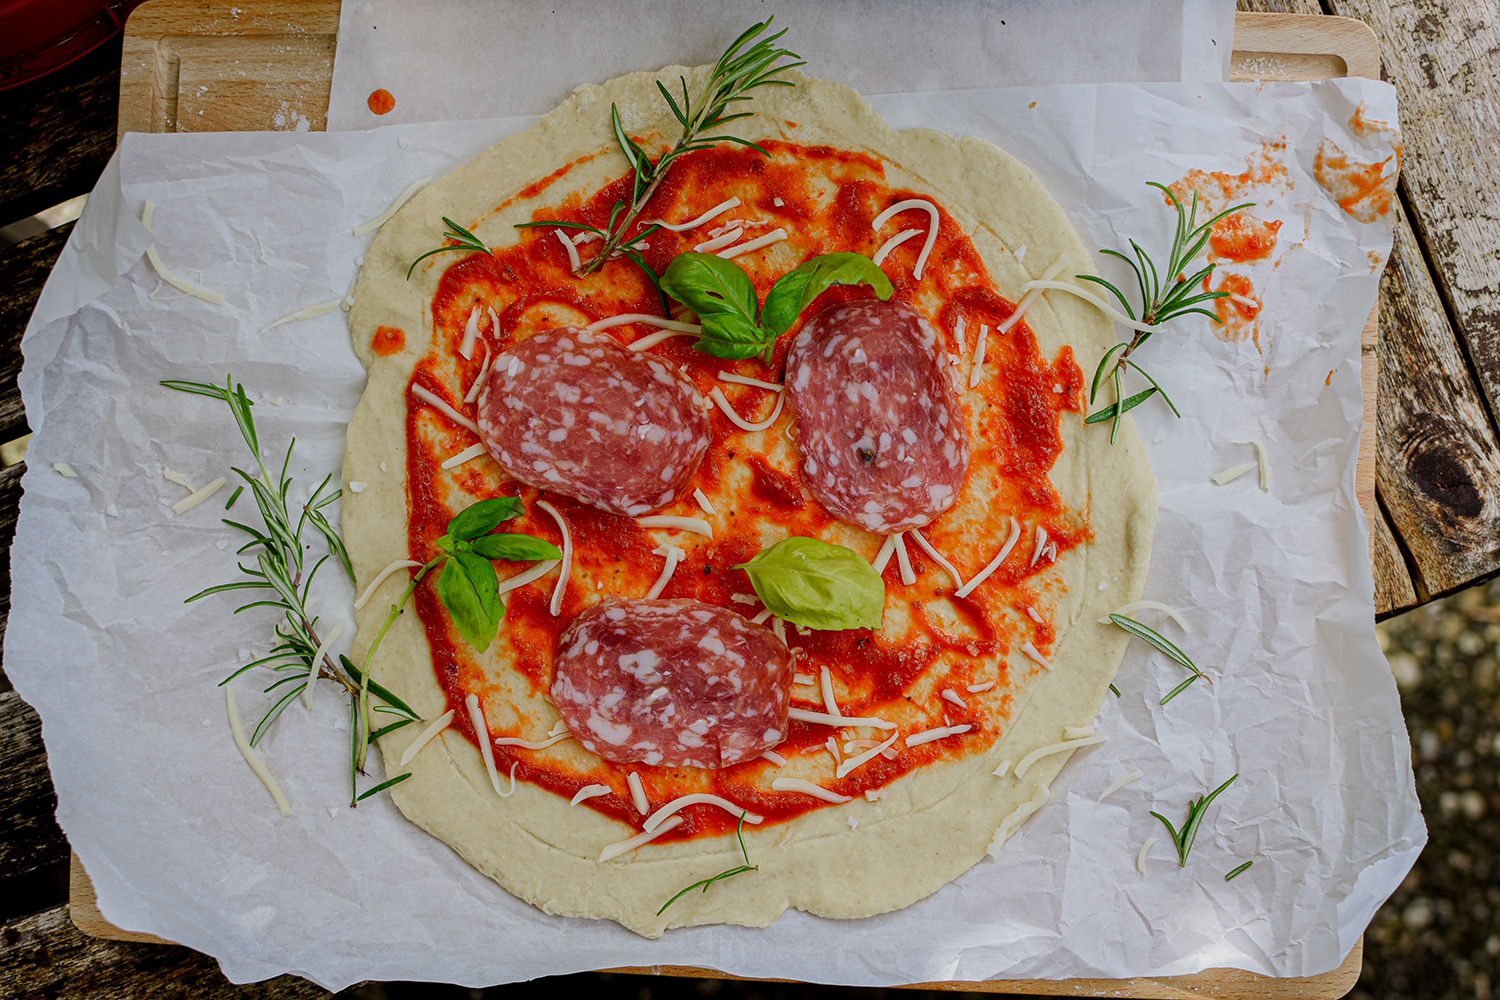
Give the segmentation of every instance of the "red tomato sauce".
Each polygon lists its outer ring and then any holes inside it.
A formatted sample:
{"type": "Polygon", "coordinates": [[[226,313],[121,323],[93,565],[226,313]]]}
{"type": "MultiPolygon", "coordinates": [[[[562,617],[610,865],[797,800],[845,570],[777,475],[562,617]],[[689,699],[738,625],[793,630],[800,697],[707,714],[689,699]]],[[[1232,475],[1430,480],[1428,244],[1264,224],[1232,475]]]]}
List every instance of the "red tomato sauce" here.
{"type": "MultiPolygon", "coordinates": [[[[968,693],[988,655],[1001,655],[1029,640],[1046,654],[1057,638],[1050,622],[1036,623],[1025,612],[1061,586],[1043,576],[1051,562],[1033,563],[1029,529],[1008,559],[966,599],[952,599],[954,619],[934,610],[955,588],[919,547],[908,546],[918,584],[902,586],[894,557],[886,568],[887,620],[906,623],[899,642],[867,630],[786,632],[800,672],[816,676],[827,666],[846,717],[879,716],[899,723],[902,736],[941,725],[972,725],[972,730],[880,757],[824,787],[854,797],[929,764],[985,752],[1009,723],[1012,681],[1002,662],[993,692],[968,693]],[[967,709],[940,698],[944,688],[960,692],[967,709]]],[[[726,145],[679,158],[639,219],[688,220],[734,196],[743,206],[688,233],[654,232],[643,255],[657,272],[730,219],[753,220],[742,240],[784,228],[789,239],[740,258],[762,301],[776,279],[812,255],[843,250],[870,254],[903,227],[929,224],[925,212],[898,215],[877,234],[871,222],[885,207],[918,194],[889,186],[882,161],[868,154],[771,142],[770,156],[726,145]]],[[[515,659],[510,697],[536,705],[549,689],[558,635],[601,593],[642,597],[659,573],[658,538],[629,519],[506,479],[486,456],[444,473],[439,463],[477,440],[426,406],[410,406],[407,419],[410,558],[430,560],[451,516],[472,498],[519,494],[528,513],[501,527],[561,542],[561,533],[535,501],[549,499],[571,526],[573,566],[560,617],[548,613],[555,573],[511,592],[502,635],[515,659]]],[[[971,466],[965,489],[993,492],[994,521],[955,524],[952,510],[923,533],[969,579],[992,558],[1009,533],[1008,517],[1045,528],[1060,555],[1091,538],[1084,513],[1068,509],[1047,476],[1062,451],[1061,414],[1082,410],[1084,376],[1067,347],[1049,362],[1025,322],[987,340],[986,380],[962,398],[971,418],[971,466]]],[[[592,277],[573,278],[566,251],[553,228],[522,229],[518,244],[447,264],[432,304],[433,342],[411,379],[459,408],[486,355],[541,329],[628,313],[661,314],[661,299],[640,270],[626,259],[611,261],[592,277]],[[467,361],[457,353],[471,312],[478,305],[483,346],[467,361]]],[[[731,595],[754,594],[746,574],[734,568],[762,550],[761,526],[773,523],[791,534],[819,536],[837,524],[802,483],[787,414],[767,433],[763,450],[748,448],[750,437],[713,409],[713,443],[693,483],[730,522],[711,539],[683,535],[695,545],[661,596],[690,597],[753,615],[731,595]]],[[[637,771],[654,806],[691,792],[715,792],[777,823],[827,805],[806,795],[769,791],[777,766],[760,759],[720,770],[614,765],[565,742],[571,753],[496,747],[499,772],[570,797],[586,784],[607,783],[615,792],[585,801],[587,807],[636,825],[624,777],[637,771]]],[[[911,275],[923,238],[907,240],[884,263],[898,298],[933,320],[952,354],[968,357],[979,324],[996,325],[1013,312],[958,223],[942,211],[939,234],[920,282],[911,275]],[[969,334],[957,338],[960,316],[969,334]]],[[[495,692],[497,683],[452,626],[429,578],[416,590],[415,603],[459,729],[474,738],[464,700],[469,693],[495,692]]],[[[800,322],[778,341],[770,366],[758,359],[730,362],[695,351],[689,338],[668,339],[651,351],[680,365],[705,396],[717,385],[746,420],[768,416],[774,397],[766,390],[718,381],[721,369],[776,382],[800,322]]],[[[572,195],[534,213],[534,218],[579,221],[605,228],[614,202],[629,197],[630,177],[621,177],[588,198],[572,195]]],[[[735,818],[711,806],[692,806],[664,841],[730,832],[735,818]]],[[[777,754],[823,753],[831,728],[794,720],[777,754]]],[[[549,723],[519,712],[509,718],[488,717],[491,733],[537,738],[549,723]]],[[[871,296],[865,287],[835,287],[802,314],[809,318],[828,303],[871,296]]],[[[798,686],[792,705],[824,711],[812,687],[798,686]]],[[[627,343],[658,331],[634,324],[609,331],[627,343]]],[[[700,516],[690,491],[666,513],[700,516]]],[[[536,186],[538,195],[577,164],[569,164],[536,186]]],[[[577,247],[587,262],[598,242],[577,247]]],[[[517,570],[500,562],[502,579],[517,570]]]]}

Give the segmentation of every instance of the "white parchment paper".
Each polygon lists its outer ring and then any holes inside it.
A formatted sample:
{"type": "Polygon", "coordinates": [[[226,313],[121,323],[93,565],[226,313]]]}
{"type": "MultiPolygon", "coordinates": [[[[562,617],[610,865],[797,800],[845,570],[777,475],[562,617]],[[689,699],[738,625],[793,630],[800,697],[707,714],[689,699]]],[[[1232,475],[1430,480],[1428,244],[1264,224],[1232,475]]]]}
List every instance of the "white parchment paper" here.
{"type": "MultiPolygon", "coordinates": [[[[250,387],[268,456],[299,439],[294,471],[305,490],[341,466],[344,426],[364,385],[341,312],[263,330],[282,315],[345,293],[369,239],[349,235],[416,177],[444,173],[527,120],[397,126],[364,133],[128,135],[66,250],[26,339],[21,387],[34,432],[12,561],[13,605],[5,642],[5,670],[41,716],[64,829],[94,881],[107,919],[209,952],[237,982],[293,971],[334,989],[365,978],[492,983],[593,968],[669,963],[743,974],[873,986],[942,979],[1162,975],[1227,965],[1277,975],[1311,975],[1335,968],[1425,843],[1395,685],[1375,642],[1366,526],[1353,494],[1361,411],[1359,339],[1392,238],[1386,226],[1353,221],[1312,178],[1315,153],[1326,137],[1363,163],[1390,157],[1390,136],[1350,134],[1352,114],[1395,123],[1395,91],[1380,82],[1344,80],[1316,84],[1080,86],[883,97],[877,105],[896,127],[929,126],[991,139],[1031,165],[1095,246],[1166,245],[1171,217],[1146,180],[1174,180],[1193,168],[1238,174],[1266,142],[1281,142],[1291,184],[1256,211],[1284,222],[1279,255],[1257,272],[1262,344],[1222,342],[1203,319],[1176,322],[1141,352],[1185,414],[1179,421],[1154,400],[1136,411],[1162,496],[1147,596],[1185,608],[1193,633],[1162,623],[1215,679],[1159,706],[1183,672],[1135,642],[1096,724],[1109,742],[1078,754],[1054,784],[1052,800],[1001,853],[908,910],[848,923],[789,913],[769,928],[701,927],[646,941],[610,923],[552,917],[517,901],[398,815],[384,796],[348,810],[345,713],[331,687],[286,714],[262,750],[295,806],[283,819],[231,744],[218,680],[270,640],[270,614],[230,615],[232,594],[184,606],[184,596],[233,576],[235,535],[219,523],[225,494],[179,517],[168,507],[185,492],[160,476],[164,465],[202,483],[250,461],[222,405],[158,388],[160,378],[237,378],[250,387]],[[1237,772],[1240,777],[1217,801],[1183,870],[1150,809],[1180,820],[1189,802],[1237,772]],[[152,238],[169,267],[228,298],[219,308],[162,286],[138,254],[152,238]],[[1216,488],[1209,476],[1254,456],[1240,437],[1264,440],[1271,456],[1271,490],[1259,490],[1254,474],[1216,488]],[[1131,768],[1147,776],[1099,803],[1100,791],[1131,768]],[[158,205],[151,234],[131,220],[148,198],[158,205]],[[1140,875],[1135,854],[1147,837],[1161,837],[1140,875]],[[1229,884],[1223,873],[1252,858],[1255,866],[1229,884]]],[[[348,616],[349,589],[328,572],[318,593],[326,622],[348,616]]],[[[237,686],[246,719],[265,703],[249,682],[237,686]]]]}
{"type": "Polygon", "coordinates": [[[868,95],[1030,85],[1123,82],[1220,82],[1227,79],[1236,9],[1233,0],[845,0],[611,0],[441,0],[414,4],[400,0],[349,0],[342,5],[328,121],[329,130],[365,129],[384,124],[547,113],[580,85],[666,65],[711,64],[742,29],[773,14],[775,29],[791,29],[782,43],[808,60],[816,75],[845,83],[868,95]],[[393,95],[396,106],[382,117],[371,111],[367,99],[378,87],[393,95]]]}

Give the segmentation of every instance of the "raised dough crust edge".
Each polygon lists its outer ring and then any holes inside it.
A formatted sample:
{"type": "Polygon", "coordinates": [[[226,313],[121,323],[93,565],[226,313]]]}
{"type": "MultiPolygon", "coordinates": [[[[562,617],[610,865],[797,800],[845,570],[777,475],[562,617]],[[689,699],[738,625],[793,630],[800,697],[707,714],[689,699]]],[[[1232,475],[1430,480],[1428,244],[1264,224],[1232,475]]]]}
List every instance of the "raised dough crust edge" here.
{"type": "MultiPolygon", "coordinates": [[[[857,918],[905,907],[940,888],[983,860],[999,829],[1011,832],[1040,805],[1068,754],[1043,758],[1021,780],[991,776],[998,763],[1060,739],[1063,726],[1090,723],[1122,658],[1128,636],[1094,619],[1142,594],[1156,517],[1156,484],[1130,418],[1112,448],[1105,432],[1085,433],[1080,416],[1064,414],[1064,451],[1051,477],[1071,508],[1088,507],[1096,542],[1067,554],[1061,566],[1067,592],[1054,612],[1060,636],[1051,662],[1014,713],[1009,728],[986,755],[915,772],[893,783],[879,803],[860,799],[764,830],[746,827],[748,851],[759,871],[686,896],[659,918],[655,911],[680,888],[740,862],[733,838],[644,847],[631,859],[597,863],[598,849],[637,831],[525,782],[508,799],[495,796],[476,748],[450,729],[410,764],[413,777],[390,790],[401,811],[516,896],[551,914],[610,919],[651,938],[671,927],[718,923],[766,926],[789,907],[828,917],[857,918]]],[[[349,428],[343,478],[368,483],[363,493],[344,493],[343,531],[361,587],[390,561],[407,557],[405,470],[405,386],[430,341],[429,302],[449,257],[429,258],[407,282],[408,262],[441,241],[440,215],[468,224],[491,246],[510,246],[535,206],[596,189],[629,169],[608,131],[609,103],[618,103],[628,133],[672,140],[675,124],[655,88],[656,79],[674,86],[682,73],[695,94],[708,68],[669,67],[580,88],[535,128],[507,139],[419,193],[377,234],[359,280],[350,319],[355,349],[370,376],[349,428]],[[536,197],[494,211],[501,200],[580,157],[598,153],[536,197]],[[382,324],[408,331],[407,349],[392,357],[375,357],[370,342],[382,324]]],[[[963,225],[1003,293],[1015,300],[1018,287],[1067,251],[1078,272],[1093,272],[1092,252],[1081,243],[1062,209],[1027,168],[989,143],[925,130],[893,132],[854,89],[792,72],[799,86],[758,91],[754,118],[735,123],[739,135],[868,150],[887,160],[890,183],[932,193],[963,225]],[[1008,250],[1026,246],[1029,270],[1008,250]]],[[[429,720],[446,709],[418,615],[405,613],[390,630],[375,665],[375,675],[429,720]]],[[[1115,340],[1111,322],[1070,296],[1050,296],[1031,309],[1027,318],[1047,358],[1069,343],[1086,372],[1115,340]]],[[[362,655],[397,591],[391,582],[359,613],[355,655],[362,655]]],[[[381,741],[389,774],[420,727],[412,726],[381,741]]],[[[1017,651],[1011,663],[1030,666],[1017,651]]]]}

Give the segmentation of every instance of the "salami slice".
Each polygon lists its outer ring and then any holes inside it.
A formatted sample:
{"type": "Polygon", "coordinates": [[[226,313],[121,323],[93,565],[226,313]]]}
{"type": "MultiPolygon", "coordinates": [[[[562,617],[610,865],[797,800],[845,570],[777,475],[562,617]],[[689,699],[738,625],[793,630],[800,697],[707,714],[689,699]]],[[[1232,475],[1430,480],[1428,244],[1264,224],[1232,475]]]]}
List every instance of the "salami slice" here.
{"type": "Polygon", "coordinates": [[[927,524],[956,502],[970,461],[965,418],[956,392],[940,359],[938,334],[912,307],[893,301],[863,300],[830,306],[813,317],[798,335],[788,354],[786,384],[796,416],[804,476],[813,494],[838,518],[872,532],[888,534],[927,524]]]}
{"type": "Polygon", "coordinates": [[[477,422],[485,449],[509,474],[523,482],[569,496],[619,515],[637,516],[669,506],[688,487],[712,440],[703,398],[675,365],[652,355],[633,352],[605,334],[565,326],[532,335],[498,354],[478,401],[477,422]]]}
{"type": "Polygon", "coordinates": [[[584,747],[608,760],[671,767],[723,768],[752,759],[781,741],[786,735],[794,675],[789,648],[768,629],[751,623],[730,610],[691,599],[642,600],[608,597],[583,612],[560,637],[550,697],[570,730],[584,747]]]}

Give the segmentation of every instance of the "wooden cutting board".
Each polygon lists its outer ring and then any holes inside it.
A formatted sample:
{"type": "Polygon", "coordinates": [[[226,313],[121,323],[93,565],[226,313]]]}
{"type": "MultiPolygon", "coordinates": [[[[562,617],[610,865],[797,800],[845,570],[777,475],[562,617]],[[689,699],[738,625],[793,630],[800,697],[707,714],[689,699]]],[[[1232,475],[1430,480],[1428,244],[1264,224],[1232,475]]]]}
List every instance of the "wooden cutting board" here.
{"type": "MultiPolygon", "coordinates": [[[[118,132],[325,130],[340,9],[340,0],[153,0],[136,10],[127,23],[123,49],[118,132]]],[[[1237,13],[1232,80],[1314,80],[1350,76],[1380,78],[1380,49],[1373,31],[1359,20],[1329,16],[1237,13]]],[[[1121,980],[1089,979],[922,983],[911,988],[1041,995],[1233,1000],[1338,1000],[1352,989],[1362,968],[1362,944],[1358,942],[1337,970],[1307,978],[1272,978],[1238,970],[1214,969],[1192,975],[1121,980]]],[[[1377,375],[1375,351],[1378,329],[1373,311],[1362,338],[1362,378],[1367,432],[1362,436],[1357,468],[1357,497],[1372,525],[1381,517],[1375,503],[1374,438],[1377,375]]],[[[72,920],[82,932],[101,938],[167,944],[160,937],[121,930],[102,918],[91,882],[75,854],[71,867],[70,906],[72,920]]],[[[706,969],[678,966],[653,966],[607,970],[615,972],[692,977],[739,978],[706,969]]]]}

